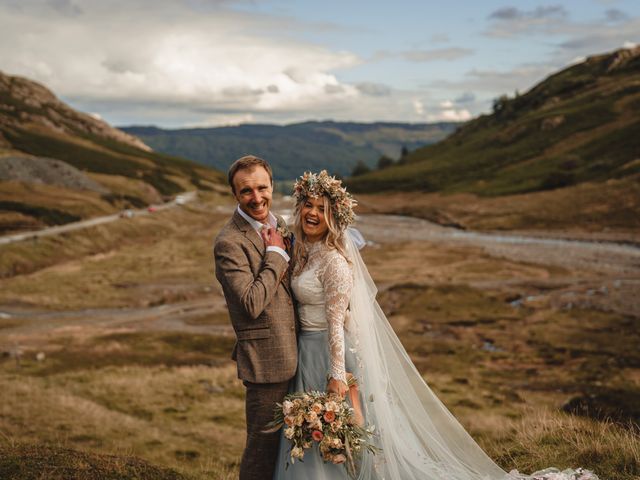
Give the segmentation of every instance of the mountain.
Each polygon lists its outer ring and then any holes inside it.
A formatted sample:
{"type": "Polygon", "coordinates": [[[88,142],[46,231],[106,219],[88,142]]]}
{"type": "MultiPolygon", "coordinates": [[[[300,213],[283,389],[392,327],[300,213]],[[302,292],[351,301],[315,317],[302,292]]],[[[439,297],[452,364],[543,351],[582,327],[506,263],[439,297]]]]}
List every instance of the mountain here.
{"type": "Polygon", "coordinates": [[[268,160],[274,168],[274,177],[278,180],[294,179],[306,170],[318,171],[324,168],[335,174],[343,176],[349,175],[357,163],[361,161],[373,167],[382,155],[397,159],[403,147],[411,150],[441,140],[455,130],[457,123],[412,124],[402,123],[352,123],[324,121],[299,123],[282,126],[274,125],[248,124],[228,127],[167,130],[154,127],[133,126],[120,128],[124,131],[140,138],[155,149],[168,154],[184,156],[225,171],[233,160],[247,154],[256,154],[268,160]]]}
{"type": "Polygon", "coordinates": [[[155,152],[141,140],[90,115],[76,111],[61,101],[44,86],[25,78],[0,73],[0,232],[36,228],[114,212],[122,208],[139,207],[167,199],[181,191],[199,189],[214,189],[224,180],[221,173],[185,159],[155,152]]]}
{"type": "Polygon", "coordinates": [[[511,98],[504,96],[495,100],[492,114],[483,115],[463,125],[453,134],[439,143],[416,150],[406,157],[401,164],[352,178],[347,181],[351,189],[358,192],[373,192],[391,190],[416,190],[428,192],[466,192],[490,196],[540,191],[589,182],[601,182],[611,179],[637,178],[640,172],[640,47],[592,57],[552,75],[525,93],[511,98]]]}

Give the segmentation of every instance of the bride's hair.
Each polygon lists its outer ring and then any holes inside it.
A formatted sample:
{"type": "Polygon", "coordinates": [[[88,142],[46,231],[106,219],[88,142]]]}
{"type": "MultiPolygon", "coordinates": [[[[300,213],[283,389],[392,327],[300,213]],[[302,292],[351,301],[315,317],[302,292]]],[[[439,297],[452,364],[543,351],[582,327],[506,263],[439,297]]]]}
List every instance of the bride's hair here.
{"type": "MultiPolygon", "coordinates": [[[[295,204],[294,217],[294,230],[295,240],[293,251],[293,274],[298,274],[307,262],[308,258],[308,253],[304,241],[306,237],[302,227],[301,211],[308,198],[302,198],[295,204]]],[[[322,240],[327,247],[336,249],[349,263],[351,262],[346,254],[345,231],[338,228],[335,221],[331,206],[331,201],[327,195],[322,195],[324,210],[324,218],[328,226],[328,230],[325,236],[322,240]]]]}

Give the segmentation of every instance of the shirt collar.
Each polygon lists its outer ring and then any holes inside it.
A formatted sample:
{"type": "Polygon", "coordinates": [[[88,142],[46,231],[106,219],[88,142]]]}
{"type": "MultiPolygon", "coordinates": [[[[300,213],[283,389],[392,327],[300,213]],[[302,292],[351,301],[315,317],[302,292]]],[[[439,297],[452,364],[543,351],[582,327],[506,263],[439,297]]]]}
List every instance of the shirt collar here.
{"type": "MultiPolygon", "coordinates": [[[[237,209],[238,212],[258,233],[264,225],[262,223],[254,219],[248,215],[241,209],[238,204],[237,209]]],[[[268,220],[268,224],[274,227],[278,226],[277,225],[277,220],[273,213],[269,212],[268,220]]]]}

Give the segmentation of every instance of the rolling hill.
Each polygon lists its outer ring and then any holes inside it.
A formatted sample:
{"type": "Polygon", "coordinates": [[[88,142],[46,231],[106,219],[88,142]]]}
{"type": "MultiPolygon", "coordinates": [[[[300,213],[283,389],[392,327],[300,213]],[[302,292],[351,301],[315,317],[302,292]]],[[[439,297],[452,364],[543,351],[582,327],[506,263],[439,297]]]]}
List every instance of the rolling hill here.
{"type": "Polygon", "coordinates": [[[609,180],[636,180],[640,174],[640,47],[590,57],[549,77],[525,93],[511,98],[504,96],[495,100],[492,114],[483,115],[465,124],[442,142],[413,151],[401,164],[348,179],[348,184],[355,192],[374,192],[394,190],[452,193],[468,192],[483,196],[495,196],[549,190],[590,182],[603,182],[609,180]]]}
{"type": "Polygon", "coordinates": [[[76,111],[58,99],[46,87],[27,79],[0,73],[0,232],[31,229],[114,212],[122,208],[139,207],[164,200],[184,190],[213,189],[224,180],[221,173],[185,159],[155,152],[139,139],[110,126],[106,122],[87,114],[76,111]]]}
{"type": "Polygon", "coordinates": [[[156,150],[169,154],[187,157],[221,170],[225,171],[233,160],[247,154],[256,154],[266,159],[272,164],[276,180],[294,179],[306,170],[318,171],[324,168],[341,176],[349,175],[359,160],[373,167],[382,155],[397,159],[403,147],[411,150],[441,140],[455,130],[457,124],[448,122],[428,124],[386,123],[352,123],[324,121],[299,123],[282,126],[255,124],[213,128],[201,128],[169,130],[141,126],[121,127],[122,130],[138,137],[156,150]]]}

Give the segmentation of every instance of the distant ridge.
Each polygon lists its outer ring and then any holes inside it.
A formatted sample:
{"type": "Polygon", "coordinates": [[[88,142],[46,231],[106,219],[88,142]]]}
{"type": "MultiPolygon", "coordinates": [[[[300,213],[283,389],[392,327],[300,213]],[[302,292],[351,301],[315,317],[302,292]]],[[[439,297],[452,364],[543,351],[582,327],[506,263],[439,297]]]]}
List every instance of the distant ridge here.
{"type": "Polygon", "coordinates": [[[152,126],[139,126],[121,127],[122,130],[138,137],[158,151],[173,155],[188,157],[215,168],[225,171],[233,160],[247,154],[256,154],[268,160],[273,166],[275,179],[292,179],[300,175],[306,170],[318,171],[324,168],[335,174],[346,176],[350,174],[357,163],[361,161],[370,166],[375,166],[379,158],[384,155],[393,158],[398,158],[403,147],[410,150],[439,141],[454,131],[458,124],[449,122],[415,124],[391,122],[359,123],[354,122],[311,121],[287,125],[251,124],[224,127],[179,129],[172,130],[162,129],[152,126]]]}
{"type": "Polygon", "coordinates": [[[429,192],[467,192],[491,196],[547,190],[588,182],[601,182],[615,178],[637,177],[640,172],[640,47],[594,56],[552,75],[524,94],[511,98],[504,96],[495,101],[493,114],[481,116],[461,126],[453,135],[438,143],[412,152],[402,164],[349,179],[348,185],[356,192],[376,192],[390,190],[417,190],[429,192]]]}

